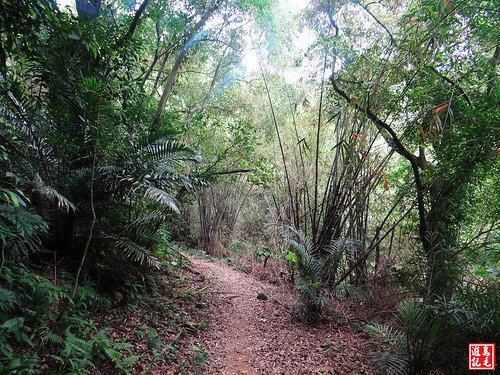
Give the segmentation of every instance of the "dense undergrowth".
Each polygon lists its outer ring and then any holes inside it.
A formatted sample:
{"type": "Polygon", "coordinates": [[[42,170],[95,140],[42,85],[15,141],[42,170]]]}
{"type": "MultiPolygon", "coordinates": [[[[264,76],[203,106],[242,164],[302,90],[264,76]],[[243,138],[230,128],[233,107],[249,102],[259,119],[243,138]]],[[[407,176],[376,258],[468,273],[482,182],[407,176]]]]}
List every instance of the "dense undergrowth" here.
{"type": "Polygon", "coordinates": [[[175,371],[180,374],[201,373],[207,359],[202,347],[194,344],[190,347],[184,344],[184,338],[204,328],[204,323],[200,321],[196,310],[205,306],[204,296],[191,289],[190,276],[183,269],[182,258],[177,258],[176,267],[164,265],[168,271],[160,273],[146,289],[144,285],[130,283],[120,291],[113,294],[96,292],[97,285],[83,284],[74,298],[71,298],[71,279],[59,278],[56,286],[52,276],[38,274],[19,264],[6,263],[2,271],[0,293],[0,317],[3,323],[0,329],[0,373],[34,374],[39,373],[145,373],[152,371],[175,371]]]}
{"type": "Polygon", "coordinates": [[[279,256],[263,253],[261,248],[245,248],[236,242],[235,247],[228,257],[215,258],[199,250],[194,252],[197,256],[227,264],[266,282],[282,285],[290,285],[290,279],[295,282],[297,306],[285,306],[291,318],[301,324],[321,325],[333,321],[341,327],[369,335],[372,351],[366,356],[366,361],[377,374],[403,375],[408,374],[466,374],[468,366],[467,348],[469,342],[495,342],[500,331],[500,294],[496,280],[485,281],[478,290],[477,286],[459,289],[451,300],[427,301],[397,282],[394,275],[375,275],[362,285],[344,284],[333,286],[327,282],[332,276],[328,259],[318,259],[311,244],[295,231],[290,251],[279,256]]]}
{"type": "Polygon", "coordinates": [[[1,276],[2,286],[0,290],[0,306],[2,323],[0,336],[2,373],[39,373],[47,370],[64,373],[90,373],[104,367],[108,367],[126,372],[137,358],[130,353],[132,348],[130,344],[113,340],[105,328],[98,329],[93,319],[96,313],[109,310],[113,300],[97,293],[91,285],[82,285],[75,297],[71,298],[71,283],[63,279],[56,286],[52,280],[28,270],[24,265],[9,262],[4,265],[1,276]]]}
{"type": "Polygon", "coordinates": [[[102,312],[121,314],[140,296],[154,299],[160,269],[169,244],[165,223],[179,210],[175,194],[179,188],[190,189],[195,182],[189,175],[192,166],[200,160],[197,153],[178,141],[175,120],[161,122],[151,129],[149,121],[154,115],[139,83],[131,78],[138,70],[138,45],[126,38],[117,43],[115,36],[130,29],[126,12],[117,18],[111,18],[112,6],[103,6],[103,17],[97,20],[84,8],[78,16],[62,11],[54,1],[7,1],[0,5],[1,34],[0,63],[0,136],[2,140],[0,147],[0,236],[1,263],[0,267],[1,357],[2,373],[38,373],[46,371],[60,373],[133,372],[133,364],[140,359],[129,339],[115,340],[109,327],[100,325],[97,318],[102,312]]]}

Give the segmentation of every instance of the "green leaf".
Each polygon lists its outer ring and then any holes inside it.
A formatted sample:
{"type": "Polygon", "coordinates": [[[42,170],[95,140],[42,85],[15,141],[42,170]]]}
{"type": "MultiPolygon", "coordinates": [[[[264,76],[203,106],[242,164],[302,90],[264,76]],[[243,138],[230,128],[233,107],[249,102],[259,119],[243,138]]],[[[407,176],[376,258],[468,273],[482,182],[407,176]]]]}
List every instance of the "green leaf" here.
{"type": "Polygon", "coordinates": [[[23,326],[24,322],[24,318],[20,317],[16,318],[13,318],[8,320],[2,324],[1,328],[3,328],[7,329],[7,332],[13,332],[17,331],[23,326]]]}
{"type": "Polygon", "coordinates": [[[475,276],[483,277],[487,277],[491,275],[491,273],[487,270],[483,268],[479,268],[481,269],[477,269],[474,273],[475,276]]]}
{"type": "Polygon", "coordinates": [[[22,332],[20,336],[21,340],[22,341],[31,346],[32,348],[34,345],[30,338],[23,332],[22,332]]]}
{"type": "Polygon", "coordinates": [[[73,32],[68,34],[68,38],[74,40],[79,40],[81,39],[79,35],[73,32]]]}
{"type": "Polygon", "coordinates": [[[16,208],[20,206],[20,201],[18,195],[13,192],[10,190],[4,190],[7,194],[10,202],[12,203],[15,208],[16,206],[16,208]]]}
{"type": "Polygon", "coordinates": [[[296,254],[292,252],[288,252],[285,257],[285,258],[287,261],[291,261],[292,263],[297,264],[298,262],[298,258],[296,254]]]}
{"type": "Polygon", "coordinates": [[[14,371],[19,369],[22,368],[22,364],[20,358],[16,357],[10,359],[9,363],[4,367],[2,368],[3,372],[1,373],[14,373],[14,371]]]}

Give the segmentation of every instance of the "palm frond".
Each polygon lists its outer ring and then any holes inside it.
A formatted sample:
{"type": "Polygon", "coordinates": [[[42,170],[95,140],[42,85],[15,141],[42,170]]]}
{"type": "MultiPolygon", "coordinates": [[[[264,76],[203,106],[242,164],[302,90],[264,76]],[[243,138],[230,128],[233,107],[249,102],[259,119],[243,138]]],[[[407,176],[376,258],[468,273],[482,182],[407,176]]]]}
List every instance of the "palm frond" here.
{"type": "Polygon", "coordinates": [[[336,297],[340,299],[341,298],[347,298],[347,297],[351,298],[355,301],[361,301],[366,298],[366,291],[362,288],[359,286],[351,284],[340,284],[333,289],[333,293],[334,292],[336,297]]]}
{"type": "Polygon", "coordinates": [[[390,325],[376,324],[369,324],[365,326],[366,331],[385,349],[392,351],[401,346],[401,342],[404,341],[404,334],[396,328],[390,325]]]}
{"type": "Polygon", "coordinates": [[[157,188],[153,186],[149,186],[145,188],[144,197],[151,199],[156,202],[168,208],[177,213],[180,213],[177,203],[174,197],[172,196],[164,190],[157,188]]]}
{"type": "Polygon", "coordinates": [[[425,309],[421,304],[416,301],[412,300],[403,300],[397,305],[396,310],[396,323],[405,333],[410,334],[416,334],[422,331],[427,322],[427,313],[425,309]]]}
{"type": "Polygon", "coordinates": [[[327,298],[321,295],[322,280],[326,269],[324,260],[319,255],[315,245],[299,230],[292,227],[287,227],[290,237],[288,241],[290,245],[289,249],[295,256],[296,261],[293,263],[298,270],[299,276],[296,280],[296,286],[300,292],[300,298],[304,312],[303,317],[306,321],[312,322],[316,322],[320,320],[321,309],[330,301],[327,298]]]}
{"type": "Polygon", "coordinates": [[[72,170],[67,176],[65,182],[64,181],[65,190],[79,190],[83,186],[87,185],[91,175],[92,169],[88,167],[84,167],[72,170]]]}
{"type": "Polygon", "coordinates": [[[146,146],[139,151],[144,158],[156,161],[162,161],[170,164],[174,164],[178,162],[190,161],[195,162],[199,162],[201,157],[193,150],[185,145],[177,141],[169,139],[161,139],[146,146]]]}
{"type": "Polygon", "coordinates": [[[158,221],[163,221],[165,220],[167,216],[165,212],[159,210],[155,210],[153,211],[143,215],[141,215],[134,220],[128,224],[126,226],[126,230],[128,230],[136,228],[145,226],[158,221]]]}
{"type": "Polygon", "coordinates": [[[77,210],[76,206],[68,199],[52,187],[45,185],[39,174],[35,174],[35,180],[34,185],[37,192],[48,199],[57,201],[57,207],[67,211],[65,212],[73,211],[77,210]]]}
{"type": "Polygon", "coordinates": [[[145,261],[148,266],[153,268],[160,269],[160,264],[159,260],[155,257],[151,255],[150,251],[144,247],[136,243],[128,238],[110,235],[105,236],[112,240],[116,249],[123,251],[124,255],[128,258],[132,259],[142,265],[145,261]]]}
{"type": "Polygon", "coordinates": [[[358,240],[347,238],[342,238],[338,239],[334,239],[331,243],[324,247],[324,250],[333,255],[344,252],[348,252],[349,253],[357,250],[362,244],[362,242],[358,240]]]}

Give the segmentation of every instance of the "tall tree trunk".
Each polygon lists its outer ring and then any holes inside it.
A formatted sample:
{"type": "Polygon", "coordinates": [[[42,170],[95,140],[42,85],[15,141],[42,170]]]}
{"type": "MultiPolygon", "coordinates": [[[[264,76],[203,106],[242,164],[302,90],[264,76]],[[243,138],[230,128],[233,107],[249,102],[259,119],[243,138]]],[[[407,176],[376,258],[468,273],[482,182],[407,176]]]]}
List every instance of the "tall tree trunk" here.
{"type": "Polygon", "coordinates": [[[164,83],[163,92],[157,109],[153,123],[153,131],[160,125],[161,117],[165,109],[168,100],[172,92],[178,72],[185,57],[187,55],[188,49],[183,47],[177,55],[172,68],[164,83]]]}
{"type": "Polygon", "coordinates": [[[210,86],[207,92],[202,101],[197,104],[190,112],[188,116],[188,120],[189,119],[193,118],[196,114],[201,112],[205,109],[208,102],[211,97],[216,84],[219,79],[221,70],[225,67],[229,66],[229,64],[224,64],[224,59],[231,44],[233,40],[234,32],[228,45],[224,49],[221,57],[217,64],[213,74],[210,86]]]}
{"type": "Polygon", "coordinates": [[[139,23],[140,19],[144,12],[149,2],[149,0],[144,0],[139,7],[136,12],[133,19],[131,24],[127,32],[123,37],[118,43],[118,47],[122,46],[126,43],[128,39],[132,38],[133,35],[139,23]]]}
{"type": "Polygon", "coordinates": [[[199,30],[205,25],[208,20],[219,7],[221,3],[216,3],[206,11],[199,21],[195,25],[181,48],[176,57],[172,69],[167,77],[163,88],[163,92],[154,118],[152,126],[153,131],[158,128],[159,125],[168,100],[172,92],[175,82],[178,73],[182,63],[191,47],[197,42],[194,39],[199,30]]]}
{"type": "MultiPolygon", "coordinates": [[[[162,76],[166,66],[166,64],[170,56],[170,51],[167,49],[164,53],[164,55],[157,72],[154,84],[152,91],[152,96],[156,92],[160,83],[161,76],[162,76]]],[[[154,66],[153,64],[150,69],[153,70],[154,66]]]]}

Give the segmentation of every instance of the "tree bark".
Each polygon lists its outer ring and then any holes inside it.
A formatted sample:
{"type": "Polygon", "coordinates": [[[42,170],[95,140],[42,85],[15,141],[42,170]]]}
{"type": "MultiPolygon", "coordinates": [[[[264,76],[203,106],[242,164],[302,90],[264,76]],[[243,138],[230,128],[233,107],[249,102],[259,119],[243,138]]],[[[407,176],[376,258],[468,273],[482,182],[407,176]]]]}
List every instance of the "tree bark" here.
{"type": "Polygon", "coordinates": [[[139,23],[140,19],[146,8],[149,2],[149,0],[144,0],[139,7],[134,16],[134,18],[127,32],[123,37],[118,43],[118,47],[120,47],[124,45],[127,41],[129,39],[132,37],[139,23]]]}
{"type": "Polygon", "coordinates": [[[153,131],[160,125],[161,117],[165,109],[168,100],[172,92],[178,72],[185,57],[187,55],[188,49],[183,47],[177,55],[174,62],[172,69],[166,79],[164,84],[163,91],[153,122],[153,131]]]}
{"type": "Polygon", "coordinates": [[[190,49],[195,43],[193,39],[199,30],[205,25],[208,20],[219,7],[221,3],[216,3],[205,12],[199,21],[195,24],[188,37],[181,48],[176,57],[172,69],[166,79],[165,82],[162,95],[152,124],[152,130],[157,129],[159,125],[168,100],[172,92],[178,72],[179,72],[181,65],[190,49]]]}

